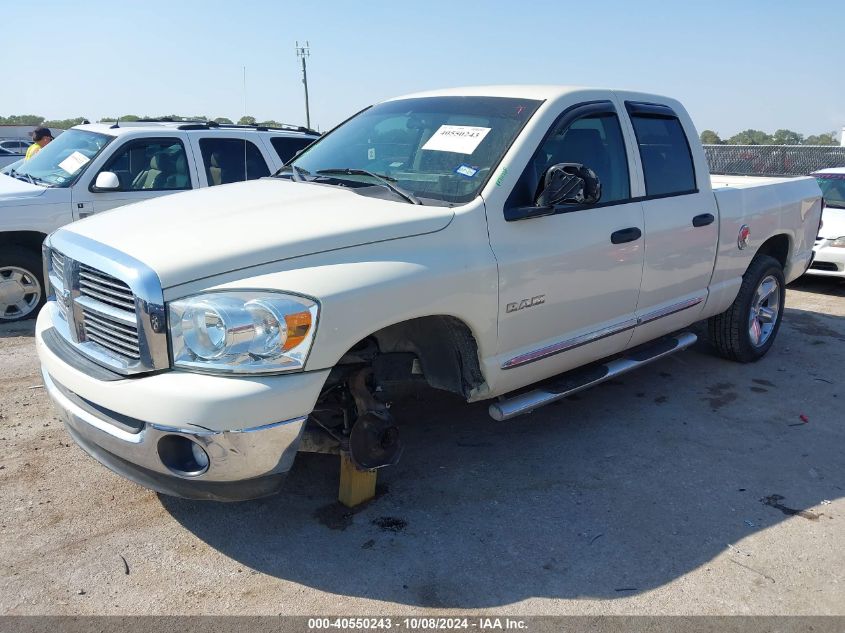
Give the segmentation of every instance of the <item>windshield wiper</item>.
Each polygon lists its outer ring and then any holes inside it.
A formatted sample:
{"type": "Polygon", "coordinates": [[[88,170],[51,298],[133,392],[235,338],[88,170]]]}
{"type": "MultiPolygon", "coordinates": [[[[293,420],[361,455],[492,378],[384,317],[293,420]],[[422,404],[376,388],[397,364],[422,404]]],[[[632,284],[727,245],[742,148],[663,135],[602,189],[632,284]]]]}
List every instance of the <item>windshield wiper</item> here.
{"type": "Polygon", "coordinates": [[[301,182],[305,181],[307,176],[310,176],[310,172],[300,167],[291,164],[282,167],[273,175],[276,176],[280,175],[284,172],[289,171],[293,180],[297,182],[301,182]]]}
{"type": "Polygon", "coordinates": [[[414,194],[395,184],[396,179],[384,174],[379,174],[362,169],[346,168],[335,168],[331,169],[322,169],[315,172],[320,175],[365,175],[377,180],[379,184],[389,189],[413,204],[419,205],[423,204],[414,194]]]}
{"type": "Polygon", "coordinates": [[[29,174],[21,173],[13,169],[12,169],[7,173],[11,176],[15,178],[29,183],[35,185],[37,184],[35,178],[29,174]]]}

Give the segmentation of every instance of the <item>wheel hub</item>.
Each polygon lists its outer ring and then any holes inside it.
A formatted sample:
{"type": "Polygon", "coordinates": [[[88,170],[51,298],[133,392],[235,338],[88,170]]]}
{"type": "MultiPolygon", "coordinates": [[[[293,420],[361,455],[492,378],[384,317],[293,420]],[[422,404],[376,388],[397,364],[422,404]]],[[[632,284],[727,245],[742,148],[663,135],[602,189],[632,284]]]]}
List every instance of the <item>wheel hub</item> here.
{"type": "Polygon", "coordinates": [[[33,312],[40,300],[41,288],[37,278],[25,269],[10,266],[0,268],[0,318],[17,318],[24,317],[33,312]]]}
{"type": "Polygon", "coordinates": [[[780,284],[774,276],[768,275],[760,282],[752,300],[749,318],[749,334],[752,345],[759,347],[763,346],[770,338],[777,322],[780,312],[780,284]]]}

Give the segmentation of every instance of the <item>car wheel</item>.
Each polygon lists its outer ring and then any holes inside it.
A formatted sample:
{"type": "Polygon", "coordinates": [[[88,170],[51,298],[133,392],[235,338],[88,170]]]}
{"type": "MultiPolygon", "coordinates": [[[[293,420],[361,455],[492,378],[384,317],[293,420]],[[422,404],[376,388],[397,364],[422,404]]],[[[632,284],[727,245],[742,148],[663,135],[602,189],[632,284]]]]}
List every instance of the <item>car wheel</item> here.
{"type": "Polygon", "coordinates": [[[783,315],[785,299],[785,282],[782,267],[779,262],[770,256],[758,255],[752,261],[743,277],[743,281],[736,299],[728,310],[709,319],[708,326],[711,341],[723,357],[744,363],[757,361],[765,355],[771,347],[779,329],[783,315]]]}
{"type": "Polygon", "coordinates": [[[0,258],[0,323],[19,321],[34,317],[45,301],[45,295],[42,268],[41,257],[30,250],[19,247],[12,247],[3,250],[7,251],[0,258]]]}

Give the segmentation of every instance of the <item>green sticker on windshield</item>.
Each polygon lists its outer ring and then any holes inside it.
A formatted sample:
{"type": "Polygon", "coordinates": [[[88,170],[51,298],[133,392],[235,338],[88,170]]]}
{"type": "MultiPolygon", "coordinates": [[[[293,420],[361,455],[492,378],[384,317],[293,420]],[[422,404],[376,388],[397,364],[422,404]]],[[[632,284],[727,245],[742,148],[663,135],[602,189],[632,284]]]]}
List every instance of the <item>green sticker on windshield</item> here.
{"type": "Polygon", "coordinates": [[[508,171],[507,167],[504,167],[500,173],[496,181],[496,186],[502,186],[504,179],[508,173],[508,171]]]}

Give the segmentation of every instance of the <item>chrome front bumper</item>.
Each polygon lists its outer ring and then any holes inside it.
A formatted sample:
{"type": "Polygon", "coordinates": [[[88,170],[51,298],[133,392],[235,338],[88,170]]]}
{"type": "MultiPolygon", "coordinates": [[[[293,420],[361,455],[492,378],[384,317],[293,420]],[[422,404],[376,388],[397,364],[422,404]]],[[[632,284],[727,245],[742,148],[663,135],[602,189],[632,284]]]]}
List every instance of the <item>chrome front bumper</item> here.
{"type": "Polygon", "coordinates": [[[84,450],[112,470],[139,484],[165,494],[197,499],[233,501],[265,496],[277,492],[287,472],[293,464],[306,416],[254,428],[222,432],[200,432],[136,421],[94,405],[59,385],[43,370],[44,385],[51,398],[62,414],[69,433],[84,450]],[[174,444],[174,438],[200,446],[208,457],[208,465],[197,472],[168,467],[162,459],[162,443],[174,444]]]}

